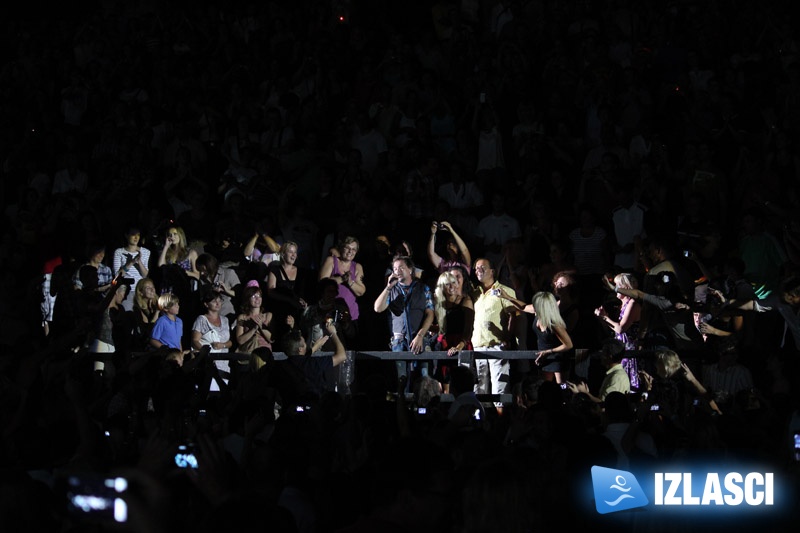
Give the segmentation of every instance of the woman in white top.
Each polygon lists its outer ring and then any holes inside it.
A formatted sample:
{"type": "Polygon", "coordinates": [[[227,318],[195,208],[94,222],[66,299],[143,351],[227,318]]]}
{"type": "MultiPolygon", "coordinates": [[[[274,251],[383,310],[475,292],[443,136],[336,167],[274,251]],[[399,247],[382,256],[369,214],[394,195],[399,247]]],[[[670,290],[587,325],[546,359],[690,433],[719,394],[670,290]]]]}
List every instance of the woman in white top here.
{"type": "MultiPolygon", "coordinates": [[[[231,333],[228,319],[219,312],[222,306],[222,299],[219,293],[213,290],[204,290],[201,298],[206,309],[205,313],[197,317],[192,328],[192,347],[197,350],[210,345],[210,353],[227,353],[232,346],[231,333]]],[[[230,372],[229,360],[215,360],[215,364],[225,385],[228,384],[230,372]]],[[[210,391],[220,391],[220,385],[216,380],[212,380],[210,391]]]]}
{"type": "MultiPolygon", "coordinates": [[[[113,256],[113,263],[112,267],[115,276],[121,274],[123,277],[135,280],[132,285],[134,289],[140,280],[147,277],[149,273],[148,267],[150,256],[150,250],[141,246],[140,247],[141,235],[139,228],[132,227],[125,233],[126,241],[125,246],[116,249],[113,256]]],[[[123,308],[129,311],[133,310],[135,290],[131,290],[122,304],[123,308]]]]}

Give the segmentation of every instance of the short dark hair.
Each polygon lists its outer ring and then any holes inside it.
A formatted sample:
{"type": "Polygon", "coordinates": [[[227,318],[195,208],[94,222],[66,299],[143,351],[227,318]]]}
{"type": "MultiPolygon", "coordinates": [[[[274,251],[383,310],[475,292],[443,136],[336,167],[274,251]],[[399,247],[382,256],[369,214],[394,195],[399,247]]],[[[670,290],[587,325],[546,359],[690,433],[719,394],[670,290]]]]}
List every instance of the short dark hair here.
{"type": "Polygon", "coordinates": [[[413,271],[415,267],[413,260],[410,256],[400,255],[398,255],[393,258],[392,264],[393,263],[399,260],[404,262],[407,267],[408,268],[413,271]]]}
{"type": "Polygon", "coordinates": [[[282,344],[284,352],[287,356],[299,355],[299,349],[300,343],[303,338],[300,329],[293,329],[288,332],[284,337],[282,344]]]}
{"type": "Polygon", "coordinates": [[[323,278],[318,281],[317,286],[317,298],[321,298],[325,291],[329,287],[335,287],[338,291],[339,284],[334,279],[330,278],[323,278]]]}
{"type": "Polygon", "coordinates": [[[204,267],[209,273],[216,273],[218,269],[219,264],[217,259],[212,255],[208,253],[203,253],[196,258],[195,263],[196,268],[204,267]]]}

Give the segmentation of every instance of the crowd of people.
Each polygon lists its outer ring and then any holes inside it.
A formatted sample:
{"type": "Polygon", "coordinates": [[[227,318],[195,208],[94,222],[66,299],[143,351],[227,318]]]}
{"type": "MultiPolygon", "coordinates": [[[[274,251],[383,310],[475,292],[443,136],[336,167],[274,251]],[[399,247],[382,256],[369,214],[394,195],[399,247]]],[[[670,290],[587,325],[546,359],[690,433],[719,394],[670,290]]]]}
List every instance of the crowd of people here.
{"type": "MultiPolygon", "coordinates": [[[[552,531],[575,527],[662,530],[659,517],[599,517],[585,495],[591,465],[631,469],[689,460],[766,464],[780,474],[786,492],[797,489],[800,433],[800,217],[800,49],[787,2],[748,3],[521,0],[335,1],[223,5],[214,1],[53,6],[4,20],[6,42],[0,79],[3,232],[0,247],[2,353],[0,359],[0,523],[9,530],[98,531],[119,527],[137,531],[552,531]],[[73,480],[99,477],[126,479],[127,522],[68,502],[73,480]],[[406,354],[395,362],[355,357],[354,353],[379,351],[406,354]]],[[[695,518],[674,523],[684,531],[729,529],[729,522],[695,518]]],[[[778,532],[797,511],[781,506],[757,525],[778,532]]]]}

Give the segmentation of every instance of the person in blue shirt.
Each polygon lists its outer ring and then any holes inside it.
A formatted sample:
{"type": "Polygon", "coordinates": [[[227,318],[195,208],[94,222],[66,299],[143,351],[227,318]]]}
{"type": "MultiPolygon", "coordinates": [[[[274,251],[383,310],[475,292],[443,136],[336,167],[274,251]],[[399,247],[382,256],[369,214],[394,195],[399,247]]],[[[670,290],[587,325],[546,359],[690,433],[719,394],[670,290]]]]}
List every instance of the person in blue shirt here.
{"type": "Polygon", "coordinates": [[[161,314],[154,326],[151,334],[150,345],[157,349],[165,346],[183,351],[182,344],[183,322],[178,316],[180,309],[179,297],[171,293],[166,293],[159,296],[158,303],[161,314]]]}

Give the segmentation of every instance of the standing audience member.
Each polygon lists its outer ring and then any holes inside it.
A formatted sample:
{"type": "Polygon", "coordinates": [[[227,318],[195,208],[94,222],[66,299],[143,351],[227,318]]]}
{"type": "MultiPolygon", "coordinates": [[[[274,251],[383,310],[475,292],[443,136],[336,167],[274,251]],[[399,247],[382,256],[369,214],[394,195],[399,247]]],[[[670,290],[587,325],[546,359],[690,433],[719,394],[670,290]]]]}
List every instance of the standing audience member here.
{"type": "Polygon", "coordinates": [[[471,261],[471,255],[466,244],[447,221],[433,222],[431,228],[431,235],[428,244],[428,257],[437,272],[442,273],[454,266],[462,266],[469,272],[471,261]],[[446,257],[442,257],[436,252],[437,232],[445,232],[449,233],[444,243],[444,253],[446,257]]]}
{"type": "MultiPolygon", "coordinates": [[[[472,350],[472,344],[471,340],[474,321],[474,307],[470,296],[463,294],[455,277],[451,272],[447,271],[441,274],[438,279],[434,295],[436,322],[438,326],[437,350],[447,351],[448,356],[455,356],[462,350],[472,350]]],[[[443,384],[445,392],[449,392],[449,375],[452,366],[442,362],[439,367],[440,380],[443,384]]]]}
{"type": "Polygon", "coordinates": [[[364,282],[363,266],[355,261],[355,257],[360,247],[359,241],[354,236],[345,236],[338,245],[338,256],[332,255],[326,257],[319,271],[319,279],[330,278],[336,281],[338,285],[338,296],[346,302],[349,312],[349,318],[356,331],[360,313],[357,298],[361,297],[367,291],[364,282]]]}
{"type": "Polygon", "coordinates": [[[120,274],[125,277],[133,280],[133,290],[129,292],[128,296],[123,303],[124,308],[129,311],[133,309],[135,289],[140,280],[147,277],[149,273],[150,250],[140,245],[141,237],[141,233],[138,228],[132,227],[127,230],[125,236],[126,242],[124,246],[116,249],[113,256],[113,262],[112,269],[115,276],[120,274]]]}
{"type": "Polygon", "coordinates": [[[696,326],[690,300],[681,291],[674,273],[669,271],[664,271],[656,282],[654,295],[632,288],[624,288],[617,286],[615,292],[652,306],[655,311],[646,325],[640,326],[640,337],[649,348],[666,347],[681,351],[686,356],[692,355],[699,356],[704,346],[703,338],[696,326]]]}
{"type": "Polygon", "coordinates": [[[562,383],[563,373],[568,367],[568,356],[572,352],[573,344],[560,313],[555,297],[552,293],[540,292],[534,295],[532,305],[536,319],[533,325],[533,330],[536,334],[538,355],[535,360],[536,364],[540,366],[547,379],[554,379],[558,384],[562,383]]]}
{"type": "MultiPolygon", "coordinates": [[[[111,287],[111,283],[114,277],[114,271],[103,262],[105,257],[105,246],[97,243],[89,245],[87,251],[87,260],[86,264],[96,269],[98,281],[92,290],[100,293],[104,293],[111,287]]],[[[73,278],[73,283],[77,289],[83,288],[83,284],[80,278],[78,269],[73,278]]]]}
{"type": "MultiPolygon", "coordinates": [[[[622,343],[626,351],[634,351],[638,349],[639,341],[638,331],[641,312],[641,304],[633,298],[616,291],[617,288],[624,289],[638,289],[638,280],[631,273],[619,273],[614,278],[614,285],[607,285],[615,291],[616,298],[620,303],[617,321],[611,318],[605,308],[601,306],[596,309],[595,314],[614,332],[614,338],[622,343]]],[[[638,388],[638,363],[636,357],[623,357],[621,364],[629,376],[631,385],[634,389],[638,388]]]]}
{"type": "MultiPolygon", "coordinates": [[[[82,273],[83,281],[83,290],[88,294],[91,290],[96,303],[102,307],[102,311],[93,314],[94,318],[93,330],[88,347],[88,352],[95,355],[94,370],[102,372],[109,369],[109,375],[114,375],[113,365],[106,365],[111,360],[106,360],[104,356],[100,356],[96,354],[113,354],[117,351],[115,333],[120,342],[120,353],[123,347],[127,348],[130,335],[131,322],[121,315],[126,312],[122,306],[122,302],[130,290],[130,285],[123,282],[122,278],[116,278],[112,281],[110,290],[103,296],[96,292],[92,291],[92,275],[86,276],[82,273]],[[126,325],[129,329],[127,336],[123,338],[119,325],[126,325]]],[[[91,266],[84,266],[80,269],[93,270],[91,266]]]]}
{"type": "MultiPolygon", "coordinates": [[[[427,336],[434,319],[434,307],[432,295],[428,286],[413,277],[414,264],[410,257],[397,257],[392,264],[392,273],[387,280],[387,284],[375,300],[373,307],[376,313],[382,313],[388,309],[391,335],[390,347],[392,352],[404,352],[409,351],[416,355],[421,353],[426,349],[427,336]]],[[[408,377],[409,372],[415,365],[397,360],[397,378],[408,377]]],[[[428,376],[428,363],[424,361],[421,365],[421,376],[428,376]]]]}
{"type": "MultiPolygon", "coordinates": [[[[473,349],[478,352],[500,352],[504,349],[513,349],[514,345],[512,319],[518,315],[517,309],[509,300],[500,297],[503,293],[511,295],[514,290],[496,281],[491,262],[486,257],[476,260],[474,269],[478,283],[474,300],[475,317],[472,336],[473,349]]],[[[490,394],[506,394],[510,389],[510,361],[501,357],[475,360],[477,380],[475,388],[477,393],[490,394]]]]}
{"type": "Polygon", "coordinates": [[[293,320],[298,323],[307,304],[304,298],[305,290],[306,274],[296,263],[298,256],[298,245],[289,240],[282,245],[279,253],[280,259],[271,263],[268,268],[267,287],[268,302],[270,311],[274,316],[276,324],[286,323],[287,317],[292,316],[293,320]]]}

